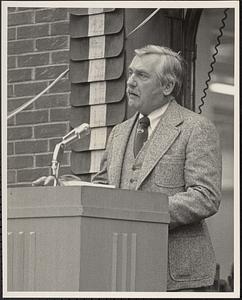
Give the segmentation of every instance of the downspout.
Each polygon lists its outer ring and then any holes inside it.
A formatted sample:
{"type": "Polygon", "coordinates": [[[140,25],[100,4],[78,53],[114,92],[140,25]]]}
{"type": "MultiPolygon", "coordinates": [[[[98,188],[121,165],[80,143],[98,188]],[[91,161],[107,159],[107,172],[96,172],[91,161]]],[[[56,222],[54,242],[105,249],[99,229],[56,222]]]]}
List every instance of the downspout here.
{"type": "Polygon", "coordinates": [[[195,111],[195,66],[197,50],[196,40],[196,36],[199,23],[200,19],[203,9],[187,9],[184,21],[183,45],[184,58],[187,64],[187,70],[184,82],[183,90],[182,105],[187,108],[195,111]]]}

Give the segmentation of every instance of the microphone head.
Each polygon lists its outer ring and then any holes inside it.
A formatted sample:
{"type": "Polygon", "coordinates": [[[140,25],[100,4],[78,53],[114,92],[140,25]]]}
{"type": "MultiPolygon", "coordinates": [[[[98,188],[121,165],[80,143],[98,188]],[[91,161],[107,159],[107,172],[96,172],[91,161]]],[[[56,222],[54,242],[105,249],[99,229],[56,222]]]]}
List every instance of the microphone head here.
{"type": "Polygon", "coordinates": [[[75,133],[78,134],[82,133],[86,132],[84,133],[89,134],[90,132],[90,125],[86,123],[84,123],[74,129],[75,133]]]}
{"type": "Polygon", "coordinates": [[[89,124],[85,123],[82,124],[75,128],[62,138],[62,143],[63,145],[67,145],[75,141],[76,140],[81,138],[89,134],[90,134],[90,128],[89,124]]]}

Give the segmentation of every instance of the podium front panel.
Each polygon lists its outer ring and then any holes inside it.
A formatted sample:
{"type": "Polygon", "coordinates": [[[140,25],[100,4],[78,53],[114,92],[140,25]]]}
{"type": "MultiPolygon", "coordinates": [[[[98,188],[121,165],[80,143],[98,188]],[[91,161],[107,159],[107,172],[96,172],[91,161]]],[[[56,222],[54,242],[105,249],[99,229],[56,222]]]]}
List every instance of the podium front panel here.
{"type": "Polygon", "coordinates": [[[80,269],[79,265],[80,253],[80,218],[59,217],[45,218],[40,218],[16,219],[18,220],[11,219],[8,223],[8,291],[79,291],[79,275],[80,269]]]}
{"type": "Polygon", "coordinates": [[[8,249],[7,258],[8,268],[7,272],[8,286],[8,291],[155,291],[166,291],[168,225],[169,221],[167,197],[161,195],[157,193],[148,193],[114,189],[90,187],[36,187],[34,188],[13,188],[8,190],[8,249]]]}
{"type": "Polygon", "coordinates": [[[86,291],[90,290],[101,291],[152,291],[154,292],[166,290],[167,265],[167,224],[153,223],[133,221],[96,218],[85,218],[82,218],[81,234],[82,236],[81,250],[80,271],[80,290],[86,291]]]}

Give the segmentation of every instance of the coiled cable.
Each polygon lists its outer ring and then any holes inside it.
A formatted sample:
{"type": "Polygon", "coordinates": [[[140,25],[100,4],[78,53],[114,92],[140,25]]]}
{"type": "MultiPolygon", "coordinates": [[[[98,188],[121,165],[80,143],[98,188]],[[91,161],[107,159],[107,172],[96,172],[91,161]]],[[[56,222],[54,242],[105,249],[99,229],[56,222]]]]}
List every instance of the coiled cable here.
{"type": "Polygon", "coordinates": [[[211,75],[209,75],[213,72],[214,68],[215,67],[213,67],[216,62],[216,56],[218,53],[218,47],[221,43],[221,38],[223,35],[223,30],[225,27],[225,21],[227,18],[227,12],[229,9],[230,8],[226,8],[224,11],[224,16],[221,21],[222,24],[219,29],[220,34],[217,37],[217,43],[214,48],[215,50],[214,54],[212,56],[213,59],[211,63],[210,64],[210,69],[208,73],[208,78],[205,83],[205,87],[203,90],[203,95],[200,100],[201,100],[202,103],[199,106],[199,112],[197,113],[201,114],[202,113],[202,109],[201,109],[205,102],[204,101],[207,95],[207,91],[209,87],[209,84],[208,84],[211,80],[211,75]]]}

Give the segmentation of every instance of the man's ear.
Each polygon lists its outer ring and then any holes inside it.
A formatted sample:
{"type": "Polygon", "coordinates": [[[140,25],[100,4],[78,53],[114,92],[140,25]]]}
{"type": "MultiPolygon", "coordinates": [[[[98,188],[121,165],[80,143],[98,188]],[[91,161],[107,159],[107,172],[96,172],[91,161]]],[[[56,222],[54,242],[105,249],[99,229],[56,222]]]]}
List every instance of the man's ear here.
{"type": "Polygon", "coordinates": [[[169,82],[165,85],[164,84],[163,91],[164,95],[167,96],[171,94],[175,86],[175,83],[171,81],[169,82]]]}

